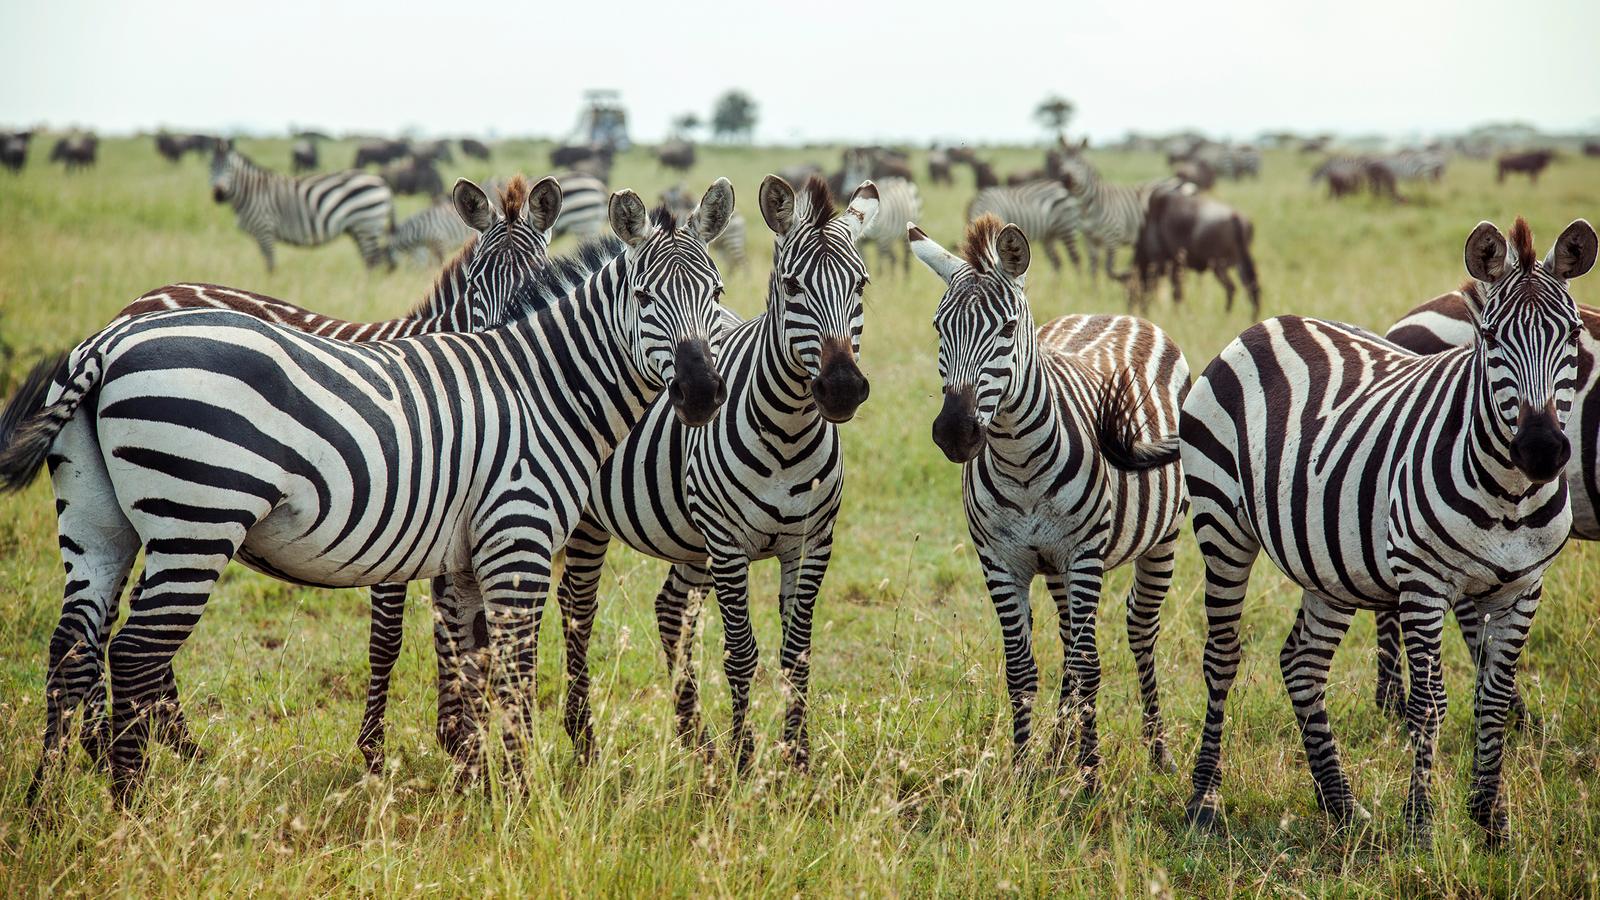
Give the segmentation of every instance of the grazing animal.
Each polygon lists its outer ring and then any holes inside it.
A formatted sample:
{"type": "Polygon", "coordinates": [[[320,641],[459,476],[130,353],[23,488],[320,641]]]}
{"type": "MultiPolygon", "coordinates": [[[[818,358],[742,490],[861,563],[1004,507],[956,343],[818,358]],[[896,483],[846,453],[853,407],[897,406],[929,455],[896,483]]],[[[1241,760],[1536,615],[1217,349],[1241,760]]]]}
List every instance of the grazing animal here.
{"type": "Polygon", "coordinates": [[[1497,183],[1504,183],[1507,174],[1527,174],[1531,183],[1536,184],[1539,176],[1546,167],[1552,162],[1556,155],[1553,150],[1542,149],[1526,152],[1502,154],[1496,161],[1497,183]]]}
{"type": "Polygon", "coordinates": [[[1103,256],[1103,266],[1108,277],[1120,280],[1129,274],[1114,271],[1114,254],[1119,247],[1134,245],[1142,229],[1150,196],[1160,186],[1174,184],[1170,179],[1147,182],[1133,185],[1113,184],[1102,179],[1097,169],[1081,155],[1073,154],[1063,158],[1061,180],[1073,198],[1072,209],[1078,218],[1073,228],[1084,238],[1088,251],[1090,274],[1097,277],[1096,259],[1103,256]]]}
{"type": "Polygon", "coordinates": [[[291,172],[296,175],[316,170],[320,166],[318,145],[314,140],[307,138],[302,138],[296,140],[291,146],[291,172]]]}
{"type": "MultiPolygon", "coordinates": [[[[209,284],[172,284],[146,294],[124,307],[106,329],[114,328],[133,317],[159,311],[194,308],[227,309],[318,336],[350,342],[384,341],[443,331],[474,331],[500,324],[527,309],[528,300],[516,296],[523,282],[548,259],[549,228],[560,209],[560,188],[550,177],[530,188],[520,176],[507,184],[499,197],[487,197],[469,183],[458,183],[456,192],[464,209],[499,201],[496,214],[510,222],[504,238],[480,256],[476,238],[461,250],[440,274],[430,292],[405,317],[377,322],[351,322],[323,315],[259,294],[209,284]]],[[[82,702],[89,704],[81,739],[92,758],[103,762],[110,745],[110,724],[106,716],[107,694],[102,663],[109,629],[117,617],[118,595],[112,594],[109,609],[96,609],[77,603],[64,608],[54,640],[67,643],[68,650],[52,650],[69,660],[54,676],[62,688],[47,723],[47,748],[64,739],[59,723],[82,702]]],[[[372,682],[382,688],[369,690],[368,710],[358,744],[375,772],[382,769],[382,721],[388,673],[396,657],[375,653],[371,658],[372,682]]],[[[170,708],[169,720],[155,735],[186,757],[200,752],[183,722],[176,687],[169,674],[162,696],[170,708]]],[[[406,584],[377,585],[372,590],[374,612],[405,600],[406,584]]],[[[390,627],[375,617],[375,628],[390,627]]],[[[459,222],[462,215],[453,209],[451,215],[459,222]]],[[[436,597],[446,589],[435,585],[436,597]]]]}
{"type": "MultiPolygon", "coordinates": [[[[1573,451],[1565,472],[1572,515],[1572,539],[1600,542],[1600,309],[1580,304],[1577,308],[1585,329],[1578,335],[1579,350],[1572,412],[1564,430],[1573,451]]],[[[1458,291],[1444,294],[1410,311],[1386,332],[1387,339],[1417,354],[1432,354],[1475,345],[1479,334],[1472,310],[1484,305],[1475,285],[1470,282],[1458,291]]],[[[1376,613],[1378,641],[1377,701],[1380,708],[1394,715],[1403,715],[1402,691],[1404,682],[1400,667],[1402,627],[1399,617],[1389,610],[1376,613]]],[[[1473,660],[1480,659],[1483,623],[1470,596],[1456,597],[1452,610],[1473,660]]],[[[1519,693],[1513,688],[1510,713],[1521,723],[1527,721],[1527,709],[1519,693]]]]}
{"type": "Polygon", "coordinates": [[[94,167],[97,160],[98,139],[94,134],[78,133],[61,137],[52,148],[51,162],[62,162],[66,172],[71,173],[94,167]]]}
{"type": "MultiPolygon", "coordinates": [[[[227,310],[180,310],[139,316],[86,340],[61,362],[43,367],[1,416],[0,488],[23,488],[51,456],[63,553],[70,573],[67,602],[104,607],[125,581],[141,546],[145,565],[128,620],[110,642],[113,796],[125,805],[143,777],[145,743],[156,721],[171,663],[231,558],[288,581],[327,586],[366,586],[445,574],[483,596],[494,695],[510,718],[503,737],[513,767],[533,716],[536,635],[552,559],[582,512],[589,481],[615,445],[664,386],[685,423],[702,426],[716,413],[726,389],[713,364],[722,315],[720,278],[704,248],[734,208],[732,187],[720,179],[687,224],[650,220],[638,195],[621,191],[610,204],[615,231],[604,265],[563,300],[524,290],[532,314],[488,331],[359,344],[328,340],[227,310]],[[36,388],[54,374],[48,393],[36,388]]],[[[478,260],[486,263],[514,225],[495,216],[485,198],[465,217],[484,229],[478,260]]],[[[473,697],[471,728],[484,721],[480,697],[473,697]]],[[[468,281],[477,286],[486,274],[475,265],[468,281]]]]}
{"type": "Polygon", "coordinates": [[[1060,271],[1061,262],[1055,248],[1056,243],[1063,244],[1075,270],[1081,266],[1076,240],[1077,215],[1072,196],[1065,186],[1055,181],[1039,181],[1019,186],[993,187],[980,191],[968,206],[966,219],[970,222],[987,215],[992,215],[1004,222],[1016,223],[1029,237],[1031,244],[1042,247],[1054,271],[1060,271]]]}
{"type": "Polygon", "coordinates": [[[933,440],[950,460],[962,464],[963,498],[970,532],[1001,627],[1013,723],[1013,757],[1021,762],[1032,731],[1032,707],[1040,682],[1031,642],[1030,583],[1042,574],[1055,603],[1065,658],[1053,757],[1076,731],[1077,762],[1091,790],[1096,786],[1099,755],[1095,707],[1101,677],[1095,625],[1104,572],[1132,560],[1135,566],[1134,586],[1127,599],[1129,640],[1137,663],[1143,709],[1143,732],[1156,767],[1170,766],[1160,714],[1154,659],[1160,607],[1170,582],[1184,499],[1176,445],[1177,416],[1190,377],[1180,349],[1154,324],[1130,316],[1064,316],[1035,330],[1022,282],[1031,258],[1027,238],[1018,227],[988,216],[969,224],[963,257],[950,253],[913,225],[908,232],[913,253],[948,284],[934,316],[944,402],[933,426],[933,440]]]}
{"type": "Polygon", "coordinates": [[[25,167],[29,148],[33,134],[31,131],[0,133],[0,165],[13,174],[18,173],[25,167]]]}
{"type": "Polygon", "coordinates": [[[1592,140],[1584,142],[1583,148],[1583,152],[1586,157],[1600,157],[1600,141],[1592,140]]]}
{"type": "Polygon", "coordinates": [[[383,165],[400,159],[410,154],[412,150],[410,143],[404,140],[374,140],[362,143],[357,149],[352,168],[360,169],[373,164],[383,165]]]}
{"type": "Polygon", "coordinates": [[[397,196],[424,195],[437,200],[444,196],[443,179],[432,161],[426,157],[410,156],[385,166],[380,174],[397,196]]]}
{"type": "Polygon", "coordinates": [[[657,622],[673,686],[679,734],[689,746],[710,746],[696,711],[697,687],[689,661],[698,595],[714,589],[726,636],[724,662],[732,699],[732,743],[737,766],[747,765],[754,745],[746,713],[758,654],[751,628],[748,568],[755,561],[777,557],[782,568],[778,606],[782,618],[781,675],[788,702],[782,738],[792,761],[803,766],[810,756],[806,717],[813,607],[829,562],[845,472],[837,424],[850,420],[868,396],[869,384],[857,364],[864,320],[862,298],[868,274],[856,247],[856,235],[875,217],[878,206],[872,182],[861,184],[842,213],[835,214],[832,197],[822,179],[812,179],[799,192],[772,174],[760,186],[759,206],[776,239],[765,312],[741,324],[732,315],[719,363],[730,379],[724,412],[706,429],[686,429],[658,399],[594,479],[588,509],[567,544],[565,572],[556,592],[566,626],[568,687],[565,726],[582,754],[594,746],[587,661],[602,567],[612,537],[645,554],[674,563],[656,599],[657,622]]]}
{"type": "Polygon", "coordinates": [[[416,159],[430,163],[448,163],[454,161],[449,140],[439,139],[413,144],[409,155],[416,159]]]}
{"type": "Polygon", "coordinates": [[[930,182],[947,186],[953,184],[952,169],[953,165],[950,153],[947,150],[937,147],[930,150],[927,162],[930,182]]]}
{"type": "Polygon", "coordinates": [[[1133,267],[1138,277],[1136,293],[1147,295],[1163,272],[1169,275],[1175,303],[1182,300],[1181,269],[1186,266],[1196,272],[1211,271],[1225,290],[1225,310],[1231,311],[1236,287],[1227,272],[1236,267],[1251,302],[1253,316],[1260,316],[1260,289],[1250,249],[1253,228],[1248,218],[1221,201],[1180,187],[1157,189],[1151,196],[1147,215],[1134,250],[1133,267]]]}
{"type": "Polygon", "coordinates": [[[1330,199],[1337,199],[1358,193],[1365,176],[1365,165],[1360,159],[1348,157],[1331,157],[1323,162],[1311,175],[1311,181],[1314,185],[1319,179],[1328,181],[1330,199]]]}
{"type": "Polygon", "coordinates": [[[562,145],[552,150],[550,158],[552,167],[559,169],[570,169],[598,178],[602,181],[608,180],[613,162],[614,150],[609,144],[562,145]]]}
{"type": "Polygon", "coordinates": [[[898,250],[902,271],[909,271],[910,256],[904,242],[900,223],[913,221],[921,216],[922,201],[916,184],[908,179],[893,175],[882,177],[871,174],[876,159],[883,159],[883,155],[869,148],[855,148],[845,152],[846,167],[837,177],[838,184],[830,183],[830,191],[836,196],[844,195],[846,186],[853,192],[855,186],[872,179],[876,187],[879,201],[879,214],[856,234],[857,242],[876,245],[879,263],[885,270],[893,266],[898,250]]]}
{"type": "Polygon", "coordinates": [[[162,131],[155,136],[155,144],[158,154],[173,164],[179,163],[185,154],[194,153],[200,156],[213,150],[217,139],[206,135],[198,134],[174,135],[162,131]]]}
{"type": "Polygon", "coordinates": [[[408,256],[418,265],[439,264],[460,249],[475,233],[459,216],[451,199],[442,199],[396,224],[389,246],[390,252],[397,257],[408,256]]]}
{"type": "Polygon", "coordinates": [[[682,172],[686,172],[692,168],[695,162],[696,154],[695,144],[685,140],[669,140],[660,146],[656,152],[657,159],[662,167],[682,172]]]}
{"type": "Polygon", "coordinates": [[[218,142],[211,163],[211,183],[214,201],[232,205],[239,228],[256,239],[269,273],[275,268],[274,248],[278,241],[294,246],[316,247],[347,233],[353,238],[368,269],[385,262],[392,269],[395,262],[385,246],[393,224],[393,192],[381,177],[358,171],[351,171],[296,177],[261,168],[234,148],[232,141],[218,142]]]}
{"type": "Polygon", "coordinates": [[[1573,403],[1581,321],[1566,284],[1593,266],[1598,238],[1587,221],[1574,221],[1540,262],[1527,224],[1518,218],[1508,241],[1491,223],[1480,223],[1465,242],[1465,264],[1475,283],[1473,315],[1482,336],[1473,346],[1420,357],[1355,326],[1293,316],[1269,319],[1243,332],[1208,366],[1183,405],[1180,433],[1195,535],[1204,559],[1208,630],[1204,658],[1208,703],[1187,813],[1196,826],[1214,825],[1220,812],[1220,752],[1226,700],[1240,662],[1240,619],[1251,567],[1261,551],[1304,590],[1298,616],[1279,657],[1322,809],[1342,823],[1361,813],[1339,760],[1323,700],[1331,659],[1356,610],[1399,611],[1411,681],[1406,723],[1416,752],[1403,815],[1412,834],[1425,843],[1431,831],[1430,781],[1437,731],[1446,705],[1439,652],[1444,615],[1458,596],[1469,595],[1487,622],[1476,693],[1476,745],[1468,812],[1493,844],[1506,837],[1506,816],[1501,788],[1504,731],[1517,663],[1539,602],[1544,571],[1568,537],[1572,521],[1563,474],[1571,449],[1563,430],[1573,403]]]}
{"type": "Polygon", "coordinates": [[[1426,181],[1436,183],[1442,179],[1447,165],[1447,158],[1442,151],[1428,149],[1414,149],[1401,151],[1385,157],[1383,161],[1398,181],[1426,181]]]}
{"type": "MultiPolygon", "coordinates": [[[[746,223],[742,213],[735,211],[720,236],[710,244],[710,248],[724,266],[731,269],[743,269],[747,256],[746,244],[747,240],[746,223]]],[[[695,202],[693,195],[681,183],[668,189],[661,194],[659,203],[681,219],[692,210],[695,202]]]]}
{"type": "Polygon", "coordinates": [[[469,138],[463,138],[459,142],[463,155],[476,160],[487,161],[491,159],[491,148],[484,142],[469,138]]]}
{"type": "Polygon", "coordinates": [[[1204,191],[1210,190],[1215,184],[1217,176],[1215,171],[1209,163],[1201,159],[1181,160],[1171,166],[1174,177],[1183,182],[1195,185],[1197,189],[1204,191]]]}
{"type": "Polygon", "coordinates": [[[585,239],[599,236],[607,217],[607,200],[608,190],[604,179],[584,172],[572,171],[556,176],[562,188],[564,197],[562,215],[555,225],[554,234],[558,236],[569,234],[585,239]]]}

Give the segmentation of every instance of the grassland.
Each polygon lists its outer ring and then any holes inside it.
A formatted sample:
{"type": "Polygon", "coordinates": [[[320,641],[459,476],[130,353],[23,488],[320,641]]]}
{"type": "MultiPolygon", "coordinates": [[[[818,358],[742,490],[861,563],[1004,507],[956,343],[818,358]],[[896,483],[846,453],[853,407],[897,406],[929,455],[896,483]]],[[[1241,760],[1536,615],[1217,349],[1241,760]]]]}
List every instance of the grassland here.
{"type": "MultiPolygon", "coordinates": [[[[1122,628],[1126,570],[1109,576],[1103,610],[1105,791],[1084,798],[1071,774],[1012,772],[998,632],[965,532],[957,472],[927,437],[938,395],[930,317],[942,285],[920,266],[904,274],[868,259],[873,268],[862,354],[874,395],[845,433],[849,478],[834,562],[818,607],[811,716],[815,761],[810,773],[793,773],[772,752],[782,710],[772,663],[777,627],[774,563],[759,565],[753,587],[763,662],[754,693],[761,755],[748,777],[735,777],[725,754],[707,764],[677,748],[650,605],[664,568],[631,552],[612,552],[593,652],[599,760],[580,769],[558,724],[561,640],[553,610],[543,629],[540,735],[527,797],[456,793],[434,739],[427,600],[414,594],[391,714],[389,775],[367,779],[353,744],[366,681],[364,594],[295,588],[235,567],[176,664],[185,702],[209,758],[192,764],[158,750],[144,796],[129,814],[112,808],[104,781],[76,754],[40,822],[25,816],[21,796],[39,750],[46,641],[58,617],[61,580],[48,483],[0,499],[0,851],[0,894],[224,894],[809,894],[1510,894],[1600,894],[1600,659],[1600,546],[1569,546],[1552,569],[1521,680],[1545,727],[1514,739],[1506,768],[1514,848],[1487,854],[1463,810],[1471,748],[1470,667],[1458,641],[1447,643],[1448,715],[1441,734],[1436,837],[1429,850],[1408,846],[1399,814],[1411,757],[1403,730],[1374,710],[1371,617],[1361,617],[1335,660],[1329,706],[1359,798],[1376,816],[1363,830],[1337,833],[1317,810],[1275,656],[1294,613],[1297,592],[1268,563],[1258,567],[1245,622],[1245,666],[1233,695],[1225,751],[1228,828],[1220,837],[1188,833],[1181,815],[1203,702],[1198,552],[1186,543],[1164,613],[1159,675],[1179,772],[1151,773],[1138,740],[1136,683],[1122,628]]],[[[142,140],[106,142],[98,169],[72,177],[44,164],[41,146],[21,177],[0,176],[0,336],[9,349],[0,374],[14,381],[40,353],[73,345],[141,291],[178,279],[202,279],[256,289],[347,318],[396,316],[424,291],[432,272],[365,273],[348,241],[315,251],[281,250],[279,272],[268,277],[253,244],[210,199],[203,161],[168,165],[142,140]]],[[[1312,313],[1378,328],[1462,278],[1461,243],[1476,221],[1528,216],[1543,247],[1571,217],[1596,214],[1600,164],[1568,158],[1538,184],[1495,185],[1488,163],[1461,161],[1404,207],[1361,199],[1335,204],[1307,184],[1308,159],[1269,154],[1260,181],[1223,185],[1217,193],[1253,217],[1267,313],[1312,313]]],[[[730,306],[754,314],[765,296],[766,233],[753,203],[759,176],[791,162],[836,160],[836,150],[705,150],[689,182],[697,191],[719,174],[732,177],[751,228],[752,264],[728,275],[730,306]]],[[[1196,371],[1250,321],[1208,282],[1175,307],[1163,294],[1149,313],[1179,341],[1196,371]]],[[[1120,289],[1036,260],[1029,291],[1036,317],[1124,308],[1120,289]]],[[[718,617],[709,612],[696,649],[709,723],[727,726],[718,617]]],[[[943,242],[956,238],[971,187],[966,174],[954,189],[925,188],[924,227],[943,242]]],[[[613,182],[651,196],[675,179],[640,151],[620,159],[613,182]]],[[[507,144],[492,163],[451,167],[450,175],[545,170],[543,146],[507,144]]],[[[1053,610],[1040,587],[1036,639],[1049,693],[1060,668],[1053,610]]],[[[1163,173],[1155,156],[1095,156],[1109,177],[1129,180],[1163,173]]],[[[285,142],[244,142],[262,163],[286,165],[285,142]]],[[[1000,170],[1037,165],[1037,152],[993,151],[1000,170]]],[[[1600,280],[1575,283],[1579,300],[1600,303],[1600,280]]],[[[349,146],[329,146],[325,160],[348,160],[349,146]]]]}

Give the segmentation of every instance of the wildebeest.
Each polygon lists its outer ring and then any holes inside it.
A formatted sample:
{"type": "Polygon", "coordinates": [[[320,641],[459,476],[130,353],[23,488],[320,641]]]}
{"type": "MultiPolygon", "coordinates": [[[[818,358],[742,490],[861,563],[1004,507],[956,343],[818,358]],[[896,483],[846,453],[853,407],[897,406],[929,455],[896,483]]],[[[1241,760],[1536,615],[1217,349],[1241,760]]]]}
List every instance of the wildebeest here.
{"type": "Polygon", "coordinates": [[[929,179],[934,184],[949,185],[953,183],[952,170],[952,160],[948,151],[936,146],[930,149],[928,160],[929,179]]]}
{"type": "Polygon", "coordinates": [[[53,147],[50,158],[52,162],[62,162],[69,173],[91,167],[95,164],[97,158],[98,138],[90,133],[77,133],[61,137],[53,147]]]}
{"type": "Polygon", "coordinates": [[[1519,173],[1528,175],[1532,183],[1536,184],[1539,175],[1545,167],[1549,165],[1556,155],[1553,150],[1541,149],[1532,151],[1502,154],[1497,160],[1497,183],[1504,183],[1507,173],[1519,173]]]}
{"type": "Polygon", "coordinates": [[[359,169],[371,164],[384,165],[411,154],[411,147],[409,141],[378,139],[364,142],[357,148],[352,167],[359,169]]]}
{"type": "Polygon", "coordinates": [[[191,152],[200,155],[209,154],[215,145],[216,138],[201,134],[172,134],[160,131],[155,137],[155,146],[159,154],[170,162],[175,164],[181,161],[184,155],[191,152]]]}
{"type": "MultiPolygon", "coordinates": [[[[871,146],[859,146],[846,149],[843,153],[842,168],[858,184],[865,179],[879,180],[891,177],[897,177],[914,182],[907,153],[890,148],[871,146]]],[[[848,185],[852,190],[855,185],[848,185]]]]}
{"type": "Polygon", "coordinates": [[[553,149],[550,157],[552,167],[558,169],[570,169],[599,177],[603,180],[608,180],[613,161],[614,149],[608,144],[561,145],[553,149]]]}
{"type": "Polygon", "coordinates": [[[1171,165],[1173,175],[1182,181],[1193,185],[1198,189],[1203,191],[1210,190],[1216,183],[1216,172],[1209,163],[1202,159],[1187,159],[1177,161],[1171,165]]]}
{"type": "Polygon", "coordinates": [[[1311,175],[1312,183],[1324,179],[1328,181],[1330,198],[1336,199],[1357,193],[1365,183],[1374,196],[1385,197],[1399,203],[1406,202],[1398,192],[1396,174],[1389,161],[1383,157],[1365,156],[1333,156],[1324,161],[1311,175]]]}
{"type": "Polygon", "coordinates": [[[424,195],[434,198],[441,197],[444,193],[442,177],[431,160],[413,156],[408,157],[384,167],[380,173],[396,195],[424,195]]]}
{"type": "Polygon", "coordinates": [[[291,164],[292,172],[296,174],[315,170],[319,165],[319,151],[316,142],[308,138],[302,138],[295,141],[291,147],[291,164]]]}
{"type": "Polygon", "coordinates": [[[1182,300],[1181,269],[1186,266],[1197,272],[1212,271],[1226,293],[1225,309],[1231,310],[1236,288],[1227,270],[1237,268],[1252,305],[1252,316],[1260,316],[1260,289],[1250,247],[1254,231],[1249,219],[1226,204],[1185,186],[1161,188],[1152,193],[1145,221],[1135,245],[1134,270],[1138,278],[1130,280],[1130,302],[1149,293],[1163,272],[1170,277],[1174,301],[1182,300]]]}
{"type": "Polygon", "coordinates": [[[1590,140],[1584,142],[1583,149],[1584,155],[1588,157],[1600,157],[1600,140],[1590,140]]]}
{"type": "Polygon", "coordinates": [[[491,158],[491,150],[487,144],[479,140],[468,138],[464,138],[459,141],[462,154],[470,158],[487,161],[491,158]]]}
{"type": "Polygon", "coordinates": [[[665,141],[656,151],[656,157],[661,166],[682,172],[686,172],[693,167],[696,157],[695,145],[687,140],[677,139],[665,141]]]}
{"type": "Polygon", "coordinates": [[[449,141],[441,139],[431,141],[415,142],[411,144],[410,155],[420,160],[431,162],[453,162],[453,154],[451,150],[449,141]]]}
{"type": "Polygon", "coordinates": [[[29,147],[33,133],[31,130],[20,132],[0,132],[0,165],[9,171],[15,173],[20,172],[25,165],[29,147]]]}

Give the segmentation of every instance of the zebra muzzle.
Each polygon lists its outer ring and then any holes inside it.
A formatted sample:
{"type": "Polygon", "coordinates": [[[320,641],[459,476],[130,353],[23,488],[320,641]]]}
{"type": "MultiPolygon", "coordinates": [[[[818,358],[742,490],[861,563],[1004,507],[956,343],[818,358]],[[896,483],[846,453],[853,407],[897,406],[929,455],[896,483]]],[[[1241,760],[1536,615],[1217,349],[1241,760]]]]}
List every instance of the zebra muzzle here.
{"type": "Polygon", "coordinates": [[[1513,464],[1533,483],[1546,483],[1559,476],[1565,468],[1571,456],[1571,444],[1562,429],[1552,406],[1537,411],[1524,404],[1519,414],[1517,431],[1510,445],[1510,457],[1513,464]]]}
{"type": "Polygon", "coordinates": [[[952,462],[963,463],[969,462],[977,456],[984,444],[984,433],[977,416],[975,387],[971,385],[946,388],[943,406],[932,427],[932,437],[934,442],[952,462]]]}
{"type": "Polygon", "coordinates": [[[854,354],[848,342],[831,339],[823,343],[819,373],[811,382],[811,394],[822,417],[831,423],[842,423],[850,420],[870,395],[870,384],[856,362],[854,354]]]}
{"type": "Polygon", "coordinates": [[[687,339],[678,342],[674,355],[673,375],[667,387],[669,401],[682,422],[692,427],[702,426],[710,422],[727,398],[726,383],[716,370],[709,345],[704,339],[687,339]]]}

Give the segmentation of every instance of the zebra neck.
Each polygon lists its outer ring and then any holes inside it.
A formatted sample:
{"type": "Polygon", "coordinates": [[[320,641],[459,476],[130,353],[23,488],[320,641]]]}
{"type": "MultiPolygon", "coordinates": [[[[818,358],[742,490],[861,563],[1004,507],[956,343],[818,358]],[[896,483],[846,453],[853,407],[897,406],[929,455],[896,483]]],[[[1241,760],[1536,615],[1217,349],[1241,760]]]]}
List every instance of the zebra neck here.
{"type": "Polygon", "coordinates": [[[1056,451],[1064,437],[1062,414],[1059,400],[1041,361],[1034,355],[1021,369],[1007,398],[1002,401],[988,429],[987,447],[996,465],[1024,481],[1043,464],[1058,458],[1056,451]]]}
{"type": "Polygon", "coordinates": [[[1491,383],[1487,376],[1482,347],[1475,345],[1464,361],[1470,371],[1468,377],[1459,381],[1463,386],[1460,399],[1465,433],[1458,464],[1466,484],[1478,485],[1485,507],[1497,510],[1506,516],[1513,516],[1519,508],[1536,508],[1564,485],[1564,478],[1559,477],[1544,485],[1535,485],[1511,463],[1510,443],[1513,436],[1497,409],[1491,383]]]}
{"type": "MultiPolygon", "coordinates": [[[[810,394],[810,380],[804,368],[794,359],[784,333],[782,314],[773,312],[773,304],[769,302],[769,310],[764,313],[760,339],[751,343],[754,364],[749,367],[750,393],[761,400],[766,415],[773,425],[791,436],[821,420],[810,394]]],[[[735,360],[730,359],[728,368],[735,371],[745,367],[735,365],[735,360]]]]}
{"type": "Polygon", "coordinates": [[[429,293],[407,317],[419,321],[422,331],[467,331],[470,325],[467,315],[467,304],[470,294],[467,276],[472,251],[470,246],[454,261],[447,263],[429,293]]]}

